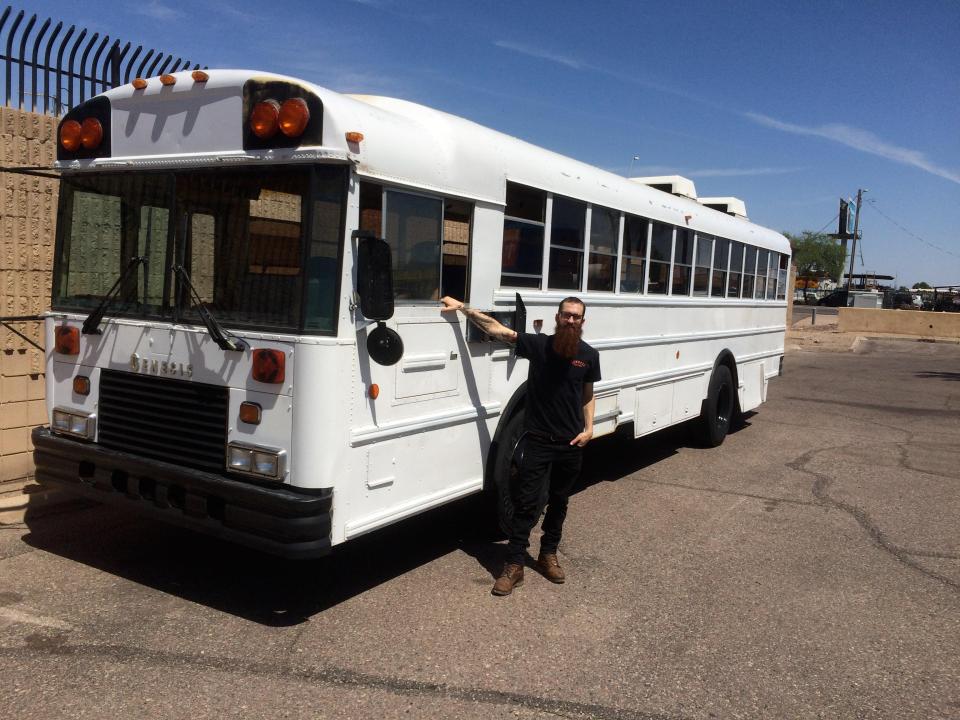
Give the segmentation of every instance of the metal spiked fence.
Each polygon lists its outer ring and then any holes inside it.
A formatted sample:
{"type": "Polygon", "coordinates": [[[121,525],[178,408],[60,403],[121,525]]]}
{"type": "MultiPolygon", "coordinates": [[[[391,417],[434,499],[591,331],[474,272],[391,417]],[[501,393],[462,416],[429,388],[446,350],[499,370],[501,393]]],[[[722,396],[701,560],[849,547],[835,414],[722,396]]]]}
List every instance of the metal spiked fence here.
{"type": "MultiPolygon", "coordinates": [[[[46,19],[37,27],[39,21],[36,13],[27,19],[24,10],[16,11],[8,4],[0,14],[0,61],[3,65],[0,92],[5,106],[60,116],[69,108],[103,91],[129,82],[136,77],[146,77],[191,68],[191,62],[154,49],[144,50],[143,45],[132,49],[132,44],[71,25],[64,31],[64,23],[46,19]]],[[[191,69],[199,69],[199,64],[193,64],[191,69]]]]}

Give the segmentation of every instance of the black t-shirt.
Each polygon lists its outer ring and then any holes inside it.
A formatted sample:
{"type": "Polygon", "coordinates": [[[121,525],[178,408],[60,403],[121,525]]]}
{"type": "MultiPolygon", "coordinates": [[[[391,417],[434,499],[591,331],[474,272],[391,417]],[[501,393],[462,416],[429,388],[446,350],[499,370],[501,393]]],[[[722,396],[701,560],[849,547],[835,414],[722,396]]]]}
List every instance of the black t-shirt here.
{"type": "Polygon", "coordinates": [[[516,342],[516,354],[529,360],[525,424],[527,430],[545,434],[561,440],[571,440],[584,430],[583,403],[583,383],[600,381],[599,352],[581,340],[576,357],[570,360],[565,359],[553,352],[551,335],[519,333],[516,342]]]}

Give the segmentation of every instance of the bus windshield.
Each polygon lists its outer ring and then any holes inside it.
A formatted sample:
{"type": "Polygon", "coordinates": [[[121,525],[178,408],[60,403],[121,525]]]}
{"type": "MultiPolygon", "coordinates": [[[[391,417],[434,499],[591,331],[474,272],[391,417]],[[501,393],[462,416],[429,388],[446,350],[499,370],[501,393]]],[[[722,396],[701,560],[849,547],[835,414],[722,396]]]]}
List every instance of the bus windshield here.
{"type": "Polygon", "coordinates": [[[64,176],[61,187],[59,232],[53,296],[54,309],[88,311],[99,305],[133,257],[143,258],[140,267],[127,275],[107,315],[201,323],[196,307],[200,302],[227,326],[328,333],[333,332],[346,186],[344,166],[303,167],[177,171],[173,173],[117,173],[64,176]],[[175,265],[184,265],[199,300],[170,269],[175,265]]]}

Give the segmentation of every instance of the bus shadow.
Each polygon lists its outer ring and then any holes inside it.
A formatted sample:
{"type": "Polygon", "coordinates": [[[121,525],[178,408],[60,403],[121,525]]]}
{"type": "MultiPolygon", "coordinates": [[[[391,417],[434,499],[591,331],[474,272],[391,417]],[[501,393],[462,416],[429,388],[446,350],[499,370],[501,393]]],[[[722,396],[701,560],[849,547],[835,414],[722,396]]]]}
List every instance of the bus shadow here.
{"type": "MultiPolygon", "coordinates": [[[[30,546],[141,585],[264,625],[289,626],[308,621],[310,617],[458,550],[472,557],[494,577],[499,574],[505,555],[502,532],[495,527],[488,499],[474,495],[340,545],[329,557],[311,561],[288,561],[102,505],[50,518],[26,518],[29,532],[23,539],[30,546]]],[[[628,431],[594,440],[585,451],[584,468],[574,494],[602,482],[613,482],[670,456],[689,443],[689,434],[680,426],[636,441],[628,431]]]]}

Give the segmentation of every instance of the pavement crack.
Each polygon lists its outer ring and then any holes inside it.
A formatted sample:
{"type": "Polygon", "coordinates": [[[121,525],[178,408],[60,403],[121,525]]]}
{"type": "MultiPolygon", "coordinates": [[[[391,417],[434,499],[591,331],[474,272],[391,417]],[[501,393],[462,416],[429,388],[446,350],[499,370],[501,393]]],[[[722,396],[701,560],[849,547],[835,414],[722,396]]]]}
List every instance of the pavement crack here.
{"type": "Polygon", "coordinates": [[[122,663],[134,659],[165,666],[182,667],[186,664],[199,669],[226,672],[243,672],[263,677],[271,677],[321,683],[333,686],[349,686],[389,692],[398,695],[436,697],[493,705],[516,706],[573,719],[622,720],[684,720],[683,716],[644,712],[598,704],[548,698],[524,693],[454,686],[439,683],[377,675],[339,668],[295,669],[282,667],[268,661],[253,661],[221,656],[200,655],[117,645],[95,645],[34,644],[24,647],[0,647],[0,656],[22,661],[26,652],[38,656],[68,656],[75,660],[81,658],[95,658],[122,663]]]}
{"type": "Polygon", "coordinates": [[[855,520],[873,541],[875,545],[903,564],[927,577],[944,585],[955,592],[960,592],[960,584],[951,578],[926,568],[916,561],[913,556],[927,556],[920,553],[912,553],[894,544],[863,509],[832,497],[827,491],[832,481],[830,477],[805,467],[820,452],[846,449],[849,445],[844,445],[825,448],[813,449],[788,462],[787,466],[799,472],[815,477],[811,493],[823,504],[845,512],[855,520]]]}
{"type": "Polygon", "coordinates": [[[935,559],[960,560],[960,554],[952,553],[947,553],[935,551],[930,551],[919,549],[914,549],[901,546],[893,546],[905,554],[913,556],[930,558],[935,559]]]}

